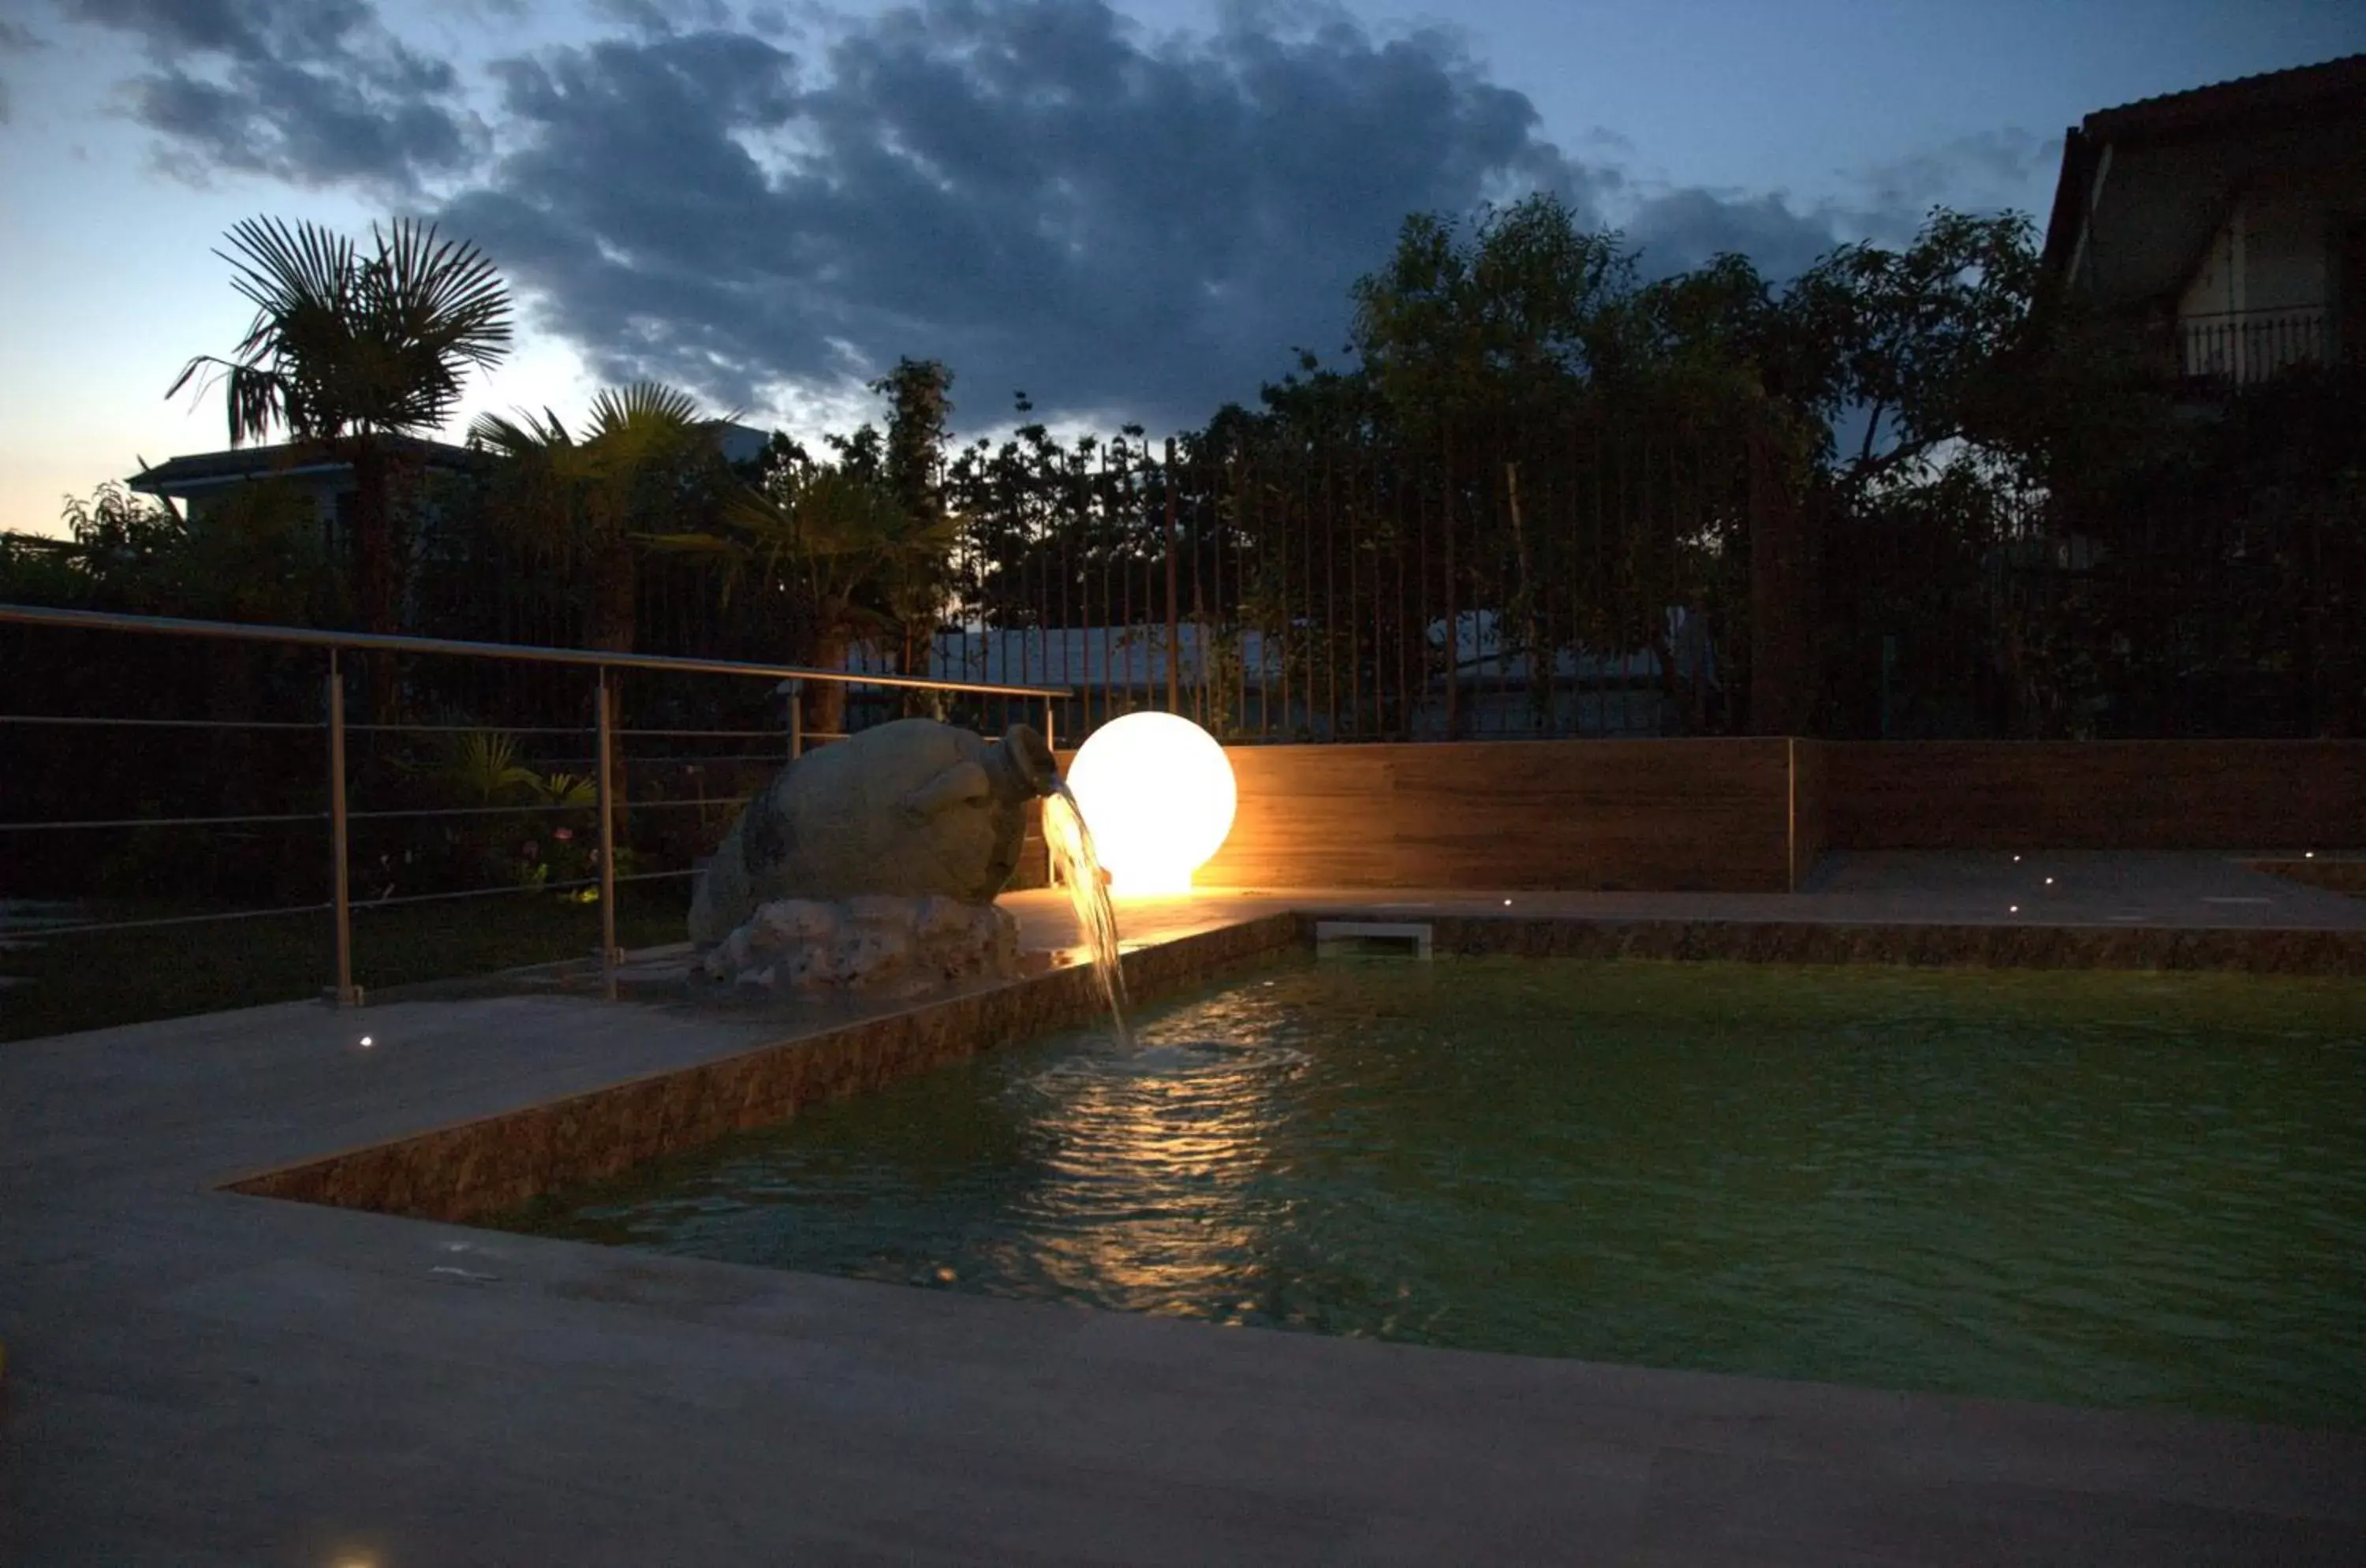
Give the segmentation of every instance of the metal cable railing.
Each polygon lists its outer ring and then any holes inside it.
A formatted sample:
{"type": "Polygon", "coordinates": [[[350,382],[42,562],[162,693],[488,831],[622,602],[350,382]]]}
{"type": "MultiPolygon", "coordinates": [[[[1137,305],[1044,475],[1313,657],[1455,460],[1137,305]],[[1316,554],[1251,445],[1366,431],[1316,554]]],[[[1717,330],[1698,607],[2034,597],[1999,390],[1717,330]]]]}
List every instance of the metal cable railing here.
{"type": "MultiPolygon", "coordinates": [[[[0,714],[0,727],[195,730],[310,731],[323,735],[329,806],[321,811],[0,821],[0,834],[277,826],[324,823],[330,828],[331,898],[266,908],[28,926],[19,934],[29,940],[332,912],[335,937],[335,977],[325,996],[340,1007],[364,1000],[353,975],[352,919],[355,911],[520,893],[599,890],[603,992],[613,1000],[622,953],[616,940],[616,887],[678,879],[695,875],[694,869],[617,872],[617,769],[625,762],[696,772],[710,764],[726,773],[752,764],[794,760],[811,743],[847,739],[843,732],[806,732],[797,694],[803,682],[945,692],[1042,704],[1047,739],[1067,687],[948,680],[724,660],[536,647],[0,604],[0,625],[317,649],[328,653],[322,719],[317,723],[252,718],[195,719],[60,714],[0,714]],[[492,886],[355,898],[349,827],[355,823],[569,813],[597,813],[596,875],[492,886]],[[346,743],[351,735],[476,733],[490,728],[507,736],[590,738],[590,753],[541,760],[590,765],[594,799],[460,807],[351,808],[346,743]],[[341,656],[345,651],[475,659],[571,666],[591,671],[596,722],[591,726],[496,726],[347,722],[341,656]],[[684,728],[624,731],[614,723],[614,680],[626,670],[768,680],[789,697],[785,731],[684,728]],[[778,749],[715,756],[632,757],[620,750],[623,734],[674,740],[770,740],[785,742],[778,749]]],[[[752,796],[737,795],[635,801],[629,810],[690,807],[736,810],[752,796]]]]}
{"type": "Polygon", "coordinates": [[[205,914],[151,918],[126,920],[53,924],[46,923],[26,929],[21,934],[32,939],[150,929],[322,912],[333,908],[333,905],[325,902],[260,909],[208,912],[205,914]]]}
{"type": "Polygon", "coordinates": [[[558,649],[395,635],[335,631],[0,604],[0,623],[314,647],[330,649],[474,657],[572,666],[596,670],[639,670],[758,677],[775,680],[811,680],[855,686],[955,691],[1042,700],[1068,694],[1069,688],[961,682],[864,671],[839,671],[600,650],[558,649]]]}
{"type": "Polygon", "coordinates": [[[160,827],[215,826],[327,820],[332,813],[325,812],[181,818],[142,818],[109,819],[85,819],[0,824],[0,830],[12,832],[73,829],[135,829],[160,827]]]}

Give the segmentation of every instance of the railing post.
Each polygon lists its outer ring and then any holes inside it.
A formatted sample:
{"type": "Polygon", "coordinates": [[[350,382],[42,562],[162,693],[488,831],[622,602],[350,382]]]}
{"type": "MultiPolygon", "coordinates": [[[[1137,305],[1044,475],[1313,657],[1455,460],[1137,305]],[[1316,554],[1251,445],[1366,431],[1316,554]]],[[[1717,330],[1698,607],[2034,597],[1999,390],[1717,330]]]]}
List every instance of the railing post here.
{"type": "Polygon", "coordinates": [[[802,706],[802,681],[793,678],[780,682],[775,691],[785,694],[787,705],[788,757],[792,762],[801,757],[804,742],[802,706]]]}
{"type": "Polygon", "coordinates": [[[332,648],[325,691],[329,754],[329,789],[332,834],[335,973],[334,986],[327,999],[339,1008],[355,1007],[363,1001],[362,990],[353,982],[351,937],[345,733],[342,677],[337,652],[332,648]]]}
{"type": "Polygon", "coordinates": [[[614,772],[612,695],[607,667],[601,665],[597,676],[597,807],[599,817],[599,898],[601,908],[601,964],[603,997],[612,1002],[617,996],[616,973],[622,955],[616,942],[615,923],[614,833],[613,818],[614,772]]]}
{"type": "MultiPolygon", "coordinates": [[[[1042,732],[1048,752],[1053,754],[1056,770],[1056,699],[1048,695],[1044,699],[1045,709],[1042,732]]],[[[1048,824],[1042,815],[1045,803],[1039,801],[1036,806],[1038,819],[1046,843],[1047,858],[1047,886],[1056,887],[1062,886],[1056,863],[1049,853],[1049,834],[1048,824]]]]}
{"type": "Polygon", "coordinates": [[[1171,714],[1179,711],[1179,627],[1177,596],[1177,511],[1175,490],[1176,443],[1171,436],[1166,440],[1162,483],[1165,505],[1166,660],[1167,711],[1171,714]]]}

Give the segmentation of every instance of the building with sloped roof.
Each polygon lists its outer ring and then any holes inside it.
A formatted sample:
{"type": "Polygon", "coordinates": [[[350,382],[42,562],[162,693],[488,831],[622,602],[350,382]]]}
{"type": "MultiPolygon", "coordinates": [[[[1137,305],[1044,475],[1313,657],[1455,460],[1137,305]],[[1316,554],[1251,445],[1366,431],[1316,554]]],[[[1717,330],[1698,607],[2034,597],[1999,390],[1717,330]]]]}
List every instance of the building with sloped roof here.
{"type": "Polygon", "coordinates": [[[2090,114],[2068,130],[2042,258],[2042,276],[2056,294],[2137,326],[2180,374],[2240,388],[2303,365],[2366,362],[2366,54],[2354,56],[2158,96],[2090,114]]]}

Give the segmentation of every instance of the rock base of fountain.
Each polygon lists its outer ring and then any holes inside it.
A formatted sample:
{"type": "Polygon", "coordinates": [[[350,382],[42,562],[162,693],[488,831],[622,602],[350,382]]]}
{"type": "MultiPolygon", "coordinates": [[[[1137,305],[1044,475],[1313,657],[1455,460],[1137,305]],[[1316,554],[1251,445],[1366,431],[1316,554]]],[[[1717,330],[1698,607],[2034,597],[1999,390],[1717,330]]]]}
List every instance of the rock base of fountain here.
{"type": "Polygon", "coordinates": [[[917,995],[974,979],[1015,977],[1020,971],[1017,920],[997,906],[965,903],[942,895],[906,896],[874,895],[833,902],[794,899],[768,902],[693,964],[690,979],[694,993],[761,1000],[837,993],[917,995]]]}

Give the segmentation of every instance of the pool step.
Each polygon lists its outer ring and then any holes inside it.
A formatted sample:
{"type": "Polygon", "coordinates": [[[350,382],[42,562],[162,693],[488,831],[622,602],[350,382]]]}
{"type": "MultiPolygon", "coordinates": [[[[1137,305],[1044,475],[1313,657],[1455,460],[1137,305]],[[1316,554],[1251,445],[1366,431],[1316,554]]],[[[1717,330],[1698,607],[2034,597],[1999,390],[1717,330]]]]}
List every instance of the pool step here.
{"type": "Polygon", "coordinates": [[[1318,955],[1352,953],[1358,954],[1391,953],[1428,960],[1433,956],[1433,926],[1426,922],[1386,922],[1324,919],[1315,922],[1314,940],[1318,955]]]}

